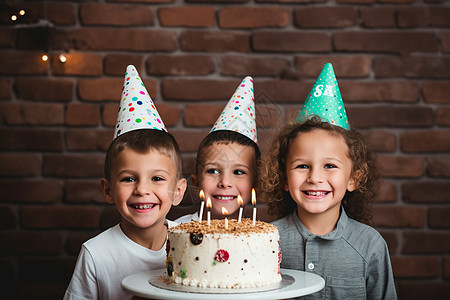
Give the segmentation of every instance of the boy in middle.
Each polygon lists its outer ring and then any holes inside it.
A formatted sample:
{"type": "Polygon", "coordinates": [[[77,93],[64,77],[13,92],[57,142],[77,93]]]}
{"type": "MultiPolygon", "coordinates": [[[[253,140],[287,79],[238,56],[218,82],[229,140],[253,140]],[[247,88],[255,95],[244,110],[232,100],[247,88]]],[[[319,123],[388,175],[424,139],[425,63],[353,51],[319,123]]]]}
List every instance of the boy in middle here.
{"type": "MultiPolygon", "coordinates": [[[[196,162],[195,173],[192,177],[193,185],[204,191],[204,206],[208,198],[211,200],[211,218],[220,219],[225,217],[222,212],[222,207],[228,211],[227,217],[237,219],[240,206],[244,207],[251,199],[251,190],[255,187],[257,176],[257,169],[260,153],[257,143],[253,83],[252,77],[247,76],[240,84],[220,115],[210,132],[199,145],[196,162]],[[242,196],[243,204],[238,204],[238,195],[242,196]]],[[[200,212],[183,216],[175,220],[176,223],[185,223],[193,220],[198,222],[200,212]]],[[[205,206],[203,211],[207,211],[205,206]]]]}

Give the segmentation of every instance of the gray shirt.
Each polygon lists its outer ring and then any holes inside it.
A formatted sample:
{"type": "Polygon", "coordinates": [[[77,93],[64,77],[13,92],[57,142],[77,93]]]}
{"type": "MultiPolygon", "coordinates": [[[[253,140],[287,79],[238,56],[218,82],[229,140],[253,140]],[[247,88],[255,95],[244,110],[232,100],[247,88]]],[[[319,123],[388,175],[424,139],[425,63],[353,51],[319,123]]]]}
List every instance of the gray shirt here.
{"type": "Polygon", "coordinates": [[[322,290],[301,299],[397,299],[393,276],[388,249],[386,243],[379,233],[371,227],[349,218],[341,207],[341,214],[336,227],[332,232],[323,236],[315,235],[309,232],[298,217],[295,211],[289,215],[272,223],[277,226],[279,231],[282,255],[281,268],[294,269],[317,274],[324,278],[326,286],[322,290]]]}

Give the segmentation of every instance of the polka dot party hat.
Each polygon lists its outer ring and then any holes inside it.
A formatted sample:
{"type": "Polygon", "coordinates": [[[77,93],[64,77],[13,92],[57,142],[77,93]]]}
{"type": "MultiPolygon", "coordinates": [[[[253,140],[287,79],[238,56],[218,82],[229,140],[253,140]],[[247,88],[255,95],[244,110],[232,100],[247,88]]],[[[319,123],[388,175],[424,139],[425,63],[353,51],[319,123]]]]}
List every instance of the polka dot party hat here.
{"type": "Polygon", "coordinates": [[[304,103],[302,108],[296,120],[298,122],[303,122],[312,115],[317,115],[325,122],[341,127],[347,130],[350,129],[347,116],[336,78],[331,63],[326,63],[322,70],[312,89],[304,103]]]}
{"type": "Polygon", "coordinates": [[[129,64],[126,71],[118,115],[114,136],[115,138],[129,131],[140,129],[154,129],[168,132],[156,108],[139,75],[135,66],[129,64]]]}
{"type": "Polygon", "coordinates": [[[255,117],[255,107],[254,98],[253,81],[252,77],[248,76],[242,80],[233,95],[228,102],[223,111],[215,123],[210,132],[213,132],[219,130],[225,130],[234,131],[244,135],[256,143],[257,141],[257,137],[255,117]]]}

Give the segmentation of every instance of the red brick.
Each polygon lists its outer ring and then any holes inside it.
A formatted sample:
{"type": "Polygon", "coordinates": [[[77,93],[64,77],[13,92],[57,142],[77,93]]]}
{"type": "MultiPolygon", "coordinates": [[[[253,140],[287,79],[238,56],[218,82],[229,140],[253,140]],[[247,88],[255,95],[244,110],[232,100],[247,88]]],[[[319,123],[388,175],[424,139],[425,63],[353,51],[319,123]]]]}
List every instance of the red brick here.
{"type": "MultiPolygon", "coordinates": [[[[347,106],[347,113],[351,121],[352,125],[358,128],[369,128],[373,129],[375,127],[429,127],[433,125],[433,113],[431,108],[415,107],[414,106],[408,107],[377,106],[369,107],[357,107],[347,106]]],[[[346,100],[345,96],[342,97],[346,100]]]]}
{"type": "Polygon", "coordinates": [[[42,130],[30,128],[22,128],[18,129],[8,128],[0,128],[0,141],[1,139],[0,148],[2,150],[10,150],[17,151],[21,150],[38,151],[61,151],[63,146],[62,134],[62,130],[42,130]]]}
{"type": "Polygon", "coordinates": [[[5,78],[3,79],[4,78],[0,79],[0,100],[4,100],[9,99],[12,97],[12,93],[11,88],[12,85],[10,80],[5,78]]]}
{"type": "Polygon", "coordinates": [[[25,206],[21,208],[22,224],[25,228],[46,229],[71,228],[73,229],[80,228],[97,228],[99,225],[99,213],[98,209],[94,207],[78,206],[25,206]]]}
{"type": "Polygon", "coordinates": [[[4,203],[14,203],[18,204],[31,203],[54,203],[60,201],[63,196],[62,183],[57,180],[44,179],[38,180],[23,180],[18,181],[16,180],[0,180],[0,192],[1,196],[0,201],[4,203]]]}
{"type": "Polygon", "coordinates": [[[105,51],[173,51],[177,49],[177,32],[158,30],[139,29],[119,28],[82,28],[74,33],[75,37],[75,47],[80,50],[105,51]]]}
{"type": "Polygon", "coordinates": [[[77,21],[77,6],[73,4],[69,3],[61,3],[52,2],[46,3],[47,11],[47,17],[50,22],[57,25],[75,25],[77,21]]]}
{"type": "Polygon", "coordinates": [[[31,3],[24,1],[17,2],[15,1],[8,1],[6,6],[2,6],[2,9],[0,11],[0,24],[6,24],[11,25],[11,20],[10,18],[12,13],[18,15],[18,20],[13,23],[19,25],[29,24],[33,24],[37,23],[41,19],[45,19],[45,15],[44,4],[43,2],[31,3]],[[18,13],[22,9],[29,13],[19,17],[18,13]]]}
{"type": "Polygon", "coordinates": [[[379,227],[404,228],[423,228],[425,221],[425,209],[418,207],[410,207],[388,206],[375,206],[373,209],[373,220],[374,226],[379,227]]]}
{"type": "Polygon", "coordinates": [[[106,203],[101,190],[100,179],[88,181],[86,180],[67,181],[65,187],[66,203],[76,204],[91,203],[102,204],[106,203]]]}
{"type": "Polygon", "coordinates": [[[412,82],[397,81],[381,82],[364,82],[342,81],[339,84],[342,96],[346,102],[393,102],[408,103],[417,102],[420,92],[419,84],[412,82]]]}
{"type": "Polygon", "coordinates": [[[23,177],[40,175],[41,171],[41,166],[42,162],[40,156],[36,154],[28,153],[0,153],[0,165],[2,166],[0,169],[0,176],[8,177],[13,176],[13,177],[18,176],[23,177]]]}
{"type": "Polygon", "coordinates": [[[256,28],[267,27],[282,28],[287,26],[290,22],[290,13],[288,9],[281,7],[250,7],[236,6],[234,7],[228,7],[221,10],[218,15],[219,19],[219,26],[226,29],[235,28],[256,28]]]}
{"type": "MultiPolygon", "coordinates": [[[[15,214],[12,208],[10,207],[4,206],[0,206],[0,230],[8,229],[12,229],[16,227],[17,223],[17,219],[15,214]]],[[[1,279],[3,277],[1,276],[0,276],[1,279]]],[[[0,269],[2,269],[1,265],[0,269]]]]}
{"type": "Polygon", "coordinates": [[[382,176],[389,177],[404,177],[413,178],[422,176],[425,172],[424,160],[422,157],[404,156],[397,156],[379,155],[379,166],[382,176]]]}
{"type": "Polygon", "coordinates": [[[332,50],[331,40],[328,34],[324,33],[289,32],[269,31],[259,31],[252,34],[252,43],[254,51],[292,52],[327,52],[332,50]]]}
{"type": "Polygon", "coordinates": [[[10,125],[58,125],[63,124],[63,115],[64,109],[62,104],[45,104],[37,103],[39,104],[29,103],[0,103],[0,122],[10,125]]]}
{"type": "Polygon", "coordinates": [[[436,110],[436,124],[440,126],[450,126],[450,108],[446,107],[438,107],[436,110]]]}
{"type": "Polygon", "coordinates": [[[439,35],[439,39],[440,37],[442,51],[445,53],[450,53],[450,33],[445,32],[441,32],[439,35]]]}
{"type": "Polygon", "coordinates": [[[335,49],[338,51],[346,51],[380,52],[384,53],[387,52],[403,54],[413,53],[417,52],[422,53],[434,53],[438,51],[438,42],[433,33],[423,32],[359,32],[337,32],[333,34],[333,38],[335,49]]]}
{"type": "Polygon", "coordinates": [[[390,56],[385,56],[381,57],[375,57],[373,64],[373,70],[376,77],[381,78],[401,77],[414,78],[421,78],[446,79],[450,78],[450,58],[444,57],[421,56],[413,57],[405,57],[405,58],[390,56]]]}
{"type": "Polygon", "coordinates": [[[423,93],[425,102],[430,103],[449,104],[450,102],[450,83],[448,82],[434,82],[428,81],[430,82],[424,82],[422,86],[423,93]]]}
{"type": "Polygon", "coordinates": [[[223,105],[207,104],[189,104],[185,106],[184,117],[184,125],[190,127],[208,127],[213,125],[222,111],[224,107],[223,105]]]}
{"type": "Polygon", "coordinates": [[[411,231],[403,233],[403,246],[402,253],[407,254],[420,254],[446,254],[450,252],[450,235],[446,232],[430,232],[411,231]]]}
{"type": "Polygon", "coordinates": [[[198,79],[174,79],[168,78],[162,80],[162,93],[165,100],[194,100],[198,101],[205,100],[229,100],[240,81],[223,81],[198,79]]]}
{"type": "Polygon", "coordinates": [[[294,10],[295,19],[295,23],[297,27],[304,28],[341,28],[355,26],[357,23],[357,12],[356,8],[347,6],[348,7],[309,7],[299,8],[294,10]]]}
{"type": "Polygon", "coordinates": [[[180,119],[181,113],[181,109],[172,105],[163,103],[157,103],[157,108],[160,115],[166,126],[166,127],[175,126],[178,122],[180,119]]]}
{"type": "MultiPolygon", "coordinates": [[[[103,105],[101,120],[102,118],[102,124],[106,126],[115,126],[117,119],[119,105],[118,103],[116,104],[107,104],[103,105]]],[[[110,131],[113,132],[113,131],[114,130],[110,131]]],[[[111,135],[112,137],[112,132],[111,135]]]]}
{"type": "Polygon", "coordinates": [[[154,13],[152,7],[141,5],[113,4],[99,3],[82,3],[80,9],[80,17],[82,25],[99,25],[122,26],[150,26],[154,24],[154,13]]]}
{"type": "Polygon", "coordinates": [[[113,75],[124,76],[126,72],[127,65],[133,65],[139,70],[144,70],[142,62],[144,58],[140,55],[126,54],[110,54],[105,56],[104,63],[104,71],[105,75],[113,75]]]}
{"type": "Polygon", "coordinates": [[[382,181],[376,195],[376,200],[375,200],[377,203],[381,203],[396,202],[397,198],[397,189],[395,183],[386,181],[382,181]]]}
{"type": "Polygon", "coordinates": [[[427,163],[427,173],[432,177],[450,177],[450,156],[442,156],[444,155],[437,157],[430,157],[426,159],[427,163]]]}
{"type": "MultiPolygon", "coordinates": [[[[256,123],[259,128],[278,128],[281,120],[282,112],[281,108],[276,105],[272,105],[271,103],[261,103],[261,101],[257,101],[258,105],[255,105],[256,111],[255,116],[256,114],[256,123]]],[[[261,99],[260,95],[258,95],[258,99],[261,99]]]]}
{"type": "Polygon", "coordinates": [[[396,10],[392,7],[372,7],[368,8],[364,7],[360,9],[361,25],[367,28],[394,28],[396,25],[395,14],[396,10]]]}
{"type": "Polygon", "coordinates": [[[351,55],[347,56],[339,56],[335,57],[323,56],[318,56],[311,57],[307,56],[295,57],[295,67],[300,73],[302,77],[309,77],[316,78],[326,63],[332,63],[334,71],[338,79],[346,77],[367,77],[369,74],[371,66],[371,60],[369,56],[357,55],[351,55]]]}
{"type": "Polygon", "coordinates": [[[230,51],[239,52],[250,52],[250,43],[248,34],[219,31],[189,31],[183,31],[180,36],[180,43],[182,51],[213,52],[226,52],[230,51]]]}
{"type": "Polygon", "coordinates": [[[445,257],[444,260],[444,278],[449,279],[450,277],[450,257],[445,257]]]}
{"type": "Polygon", "coordinates": [[[392,132],[386,131],[370,131],[369,133],[363,134],[366,139],[367,142],[372,146],[375,151],[380,152],[395,152],[397,148],[397,143],[396,136],[392,132]]]}
{"type": "Polygon", "coordinates": [[[409,27],[407,28],[416,27],[450,27],[450,21],[449,17],[450,13],[450,8],[446,7],[435,7],[400,7],[397,12],[398,23],[399,27],[409,27]]]}
{"type": "Polygon", "coordinates": [[[215,68],[213,59],[209,56],[197,55],[183,55],[179,56],[159,55],[152,55],[147,59],[146,64],[146,69],[148,74],[157,75],[205,75],[213,73],[215,68]]]}
{"type": "MultiPolygon", "coordinates": [[[[196,153],[189,155],[184,154],[182,157],[182,165],[183,173],[186,177],[188,181],[188,189],[191,189],[192,187],[192,182],[189,181],[191,175],[195,174],[195,173],[196,153]]],[[[183,200],[181,205],[183,205],[187,202],[183,200]]],[[[188,190],[185,192],[185,197],[187,197],[188,190]]]]}
{"type": "Polygon", "coordinates": [[[421,181],[419,182],[409,182],[403,183],[401,188],[402,194],[402,200],[407,203],[421,203],[425,204],[442,203],[440,204],[450,203],[450,192],[448,188],[448,181],[421,181]]]}
{"type": "Polygon", "coordinates": [[[427,131],[413,131],[405,132],[401,134],[401,150],[408,153],[415,152],[413,153],[428,152],[450,152],[450,130],[442,131],[437,131],[429,130],[427,131]]]}
{"type": "Polygon", "coordinates": [[[159,10],[159,20],[161,25],[167,27],[213,27],[215,24],[215,12],[214,7],[200,6],[185,6],[183,7],[164,7],[159,10]]]}
{"type": "Polygon", "coordinates": [[[110,206],[112,207],[107,207],[102,211],[101,218],[101,227],[102,229],[106,229],[113,226],[117,224],[121,221],[121,216],[117,210],[114,206],[110,206]]]}
{"type": "Polygon", "coordinates": [[[201,141],[207,134],[208,132],[191,131],[183,130],[172,130],[170,133],[174,136],[178,143],[181,151],[184,152],[196,152],[201,141]]]}
{"type": "Polygon", "coordinates": [[[419,281],[416,279],[408,281],[403,280],[399,282],[398,287],[397,293],[402,296],[402,299],[414,300],[433,299],[435,300],[444,299],[450,294],[450,283],[446,282],[433,281],[427,280],[419,281]]]}
{"type": "Polygon", "coordinates": [[[272,57],[272,58],[267,57],[261,58],[257,57],[239,56],[234,56],[225,56],[221,58],[221,75],[239,76],[244,77],[248,75],[255,76],[278,76],[290,70],[289,61],[283,58],[272,57]]]}
{"type": "MultiPolygon", "coordinates": [[[[172,3],[176,0],[126,0],[127,2],[134,3],[147,3],[151,4],[166,3],[172,3]]],[[[108,0],[108,2],[124,2],[124,0],[108,0]]],[[[192,1],[194,0],[190,0],[188,1],[192,1]]]]}
{"type": "Polygon", "coordinates": [[[0,48],[5,49],[10,49],[14,47],[15,41],[15,34],[14,36],[15,30],[8,28],[3,27],[2,30],[2,35],[0,35],[0,48]]]}
{"type": "Polygon", "coordinates": [[[88,240],[96,236],[96,235],[100,233],[96,231],[90,231],[87,233],[75,233],[71,232],[67,239],[67,241],[65,247],[67,253],[72,256],[77,257],[81,249],[82,244],[88,240]]]}
{"type": "Polygon", "coordinates": [[[64,63],[60,61],[58,56],[52,56],[51,59],[52,73],[55,75],[67,75],[90,76],[98,76],[102,75],[102,58],[99,54],[77,53],[64,53],[67,59],[64,63]]]}
{"type": "MultiPolygon", "coordinates": [[[[337,3],[342,4],[368,4],[375,3],[377,1],[384,1],[382,0],[336,0],[337,3]]],[[[391,0],[393,1],[395,0],[391,0]]],[[[415,0],[411,0],[413,1],[415,0]]]]}
{"type": "Polygon", "coordinates": [[[99,106],[92,104],[68,104],[65,116],[67,126],[68,125],[74,126],[79,125],[98,125],[100,121],[99,106]]]}
{"type": "MultiPolygon", "coordinates": [[[[42,297],[46,299],[54,299],[56,298],[52,291],[45,291],[45,288],[56,289],[51,284],[61,283],[62,284],[69,282],[75,265],[75,260],[72,258],[59,258],[53,257],[47,258],[27,257],[20,260],[19,265],[19,270],[18,274],[19,278],[22,282],[30,282],[34,281],[40,287],[27,286],[30,290],[27,294],[27,289],[21,289],[19,298],[24,299],[36,298],[36,295],[51,295],[53,296],[42,297]],[[50,284],[50,288],[45,286],[50,284]],[[36,293],[37,290],[40,293],[36,293]]],[[[60,295],[64,293],[64,289],[59,291],[60,295]]]]}
{"type": "Polygon", "coordinates": [[[47,74],[48,70],[48,62],[43,62],[41,58],[43,52],[21,52],[16,51],[8,53],[2,53],[2,66],[0,69],[0,74],[3,75],[13,76],[14,75],[43,75],[47,74]]]}
{"type": "Polygon", "coordinates": [[[70,79],[63,79],[41,78],[17,78],[15,84],[15,88],[17,92],[19,98],[28,100],[48,102],[67,102],[71,101],[73,96],[74,80],[70,79]]]}
{"type": "Polygon", "coordinates": [[[30,254],[34,255],[49,254],[59,254],[62,249],[62,238],[60,234],[54,233],[44,232],[16,231],[14,232],[0,232],[0,237],[4,244],[0,249],[0,253],[4,255],[21,254],[30,254]]]}
{"type": "Polygon", "coordinates": [[[66,131],[66,140],[67,150],[72,151],[101,151],[106,152],[107,149],[112,141],[113,130],[104,130],[82,129],[74,129],[66,131]]]}
{"type": "Polygon", "coordinates": [[[440,259],[436,257],[419,256],[415,256],[401,257],[395,256],[391,258],[393,271],[395,278],[412,278],[416,277],[423,278],[437,278],[440,274],[440,259]]]}
{"type": "MultiPolygon", "coordinates": [[[[254,89],[257,96],[256,101],[257,103],[261,103],[260,102],[259,98],[265,98],[264,102],[268,104],[273,103],[273,104],[282,103],[293,103],[297,105],[297,106],[304,101],[312,87],[314,83],[313,82],[307,83],[301,81],[287,80],[282,80],[264,81],[258,80],[254,82],[254,89]],[[260,95],[265,97],[258,97],[260,95]]],[[[301,107],[296,107],[297,115],[301,107]]]]}
{"type": "Polygon", "coordinates": [[[49,154],[44,156],[44,162],[43,175],[48,176],[66,177],[89,178],[99,178],[103,177],[104,154],[94,154],[72,155],[49,154]]]}
{"type": "Polygon", "coordinates": [[[428,221],[430,228],[439,229],[450,229],[450,217],[449,219],[450,211],[450,207],[429,207],[428,221]]]}
{"type": "Polygon", "coordinates": [[[397,250],[399,247],[399,240],[396,233],[392,231],[384,231],[380,230],[379,229],[380,233],[387,243],[389,252],[391,255],[398,252],[397,250]]]}
{"type": "Polygon", "coordinates": [[[121,93],[123,85],[123,79],[115,78],[100,78],[96,79],[91,79],[79,80],[77,89],[78,95],[81,100],[92,101],[116,101],[118,104],[121,98],[121,93]]]}
{"type": "Polygon", "coordinates": [[[40,26],[38,27],[29,27],[21,28],[17,29],[16,38],[16,48],[20,50],[38,50],[43,52],[47,51],[48,47],[48,43],[50,35],[50,30],[46,27],[40,26]]]}

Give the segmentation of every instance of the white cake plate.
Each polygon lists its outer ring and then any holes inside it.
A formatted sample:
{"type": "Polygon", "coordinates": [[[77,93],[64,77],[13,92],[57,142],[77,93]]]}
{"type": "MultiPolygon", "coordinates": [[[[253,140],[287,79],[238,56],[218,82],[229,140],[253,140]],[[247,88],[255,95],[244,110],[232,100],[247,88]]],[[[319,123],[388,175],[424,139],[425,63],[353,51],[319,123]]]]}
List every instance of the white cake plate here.
{"type": "Polygon", "coordinates": [[[289,269],[281,269],[281,273],[283,279],[279,286],[269,287],[268,290],[257,290],[260,288],[238,289],[200,288],[186,286],[182,286],[173,284],[177,290],[165,287],[166,283],[162,279],[166,272],[166,268],[165,269],[153,270],[130,275],[122,280],[122,286],[125,291],[139,297],[154,299],[161,299],[176,300],[181,298],[186,300],[203,299],[211,299],[212,296],[215,299],[229,299],[238,295],[240,299],[249,300],[253,299],[260,300],[284,299],[302,296],[314,293],[320,290],[325,286],[325,282],[323,278],[315,274],[289,269]]]}

